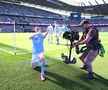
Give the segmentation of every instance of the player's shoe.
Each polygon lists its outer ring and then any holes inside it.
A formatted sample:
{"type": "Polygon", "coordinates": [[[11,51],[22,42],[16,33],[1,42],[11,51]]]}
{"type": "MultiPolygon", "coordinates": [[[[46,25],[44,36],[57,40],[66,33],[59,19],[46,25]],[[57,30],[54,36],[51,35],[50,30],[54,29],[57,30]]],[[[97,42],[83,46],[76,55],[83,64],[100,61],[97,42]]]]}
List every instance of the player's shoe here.
{"type": "Polygon", "coordinates": [[[41,80],[44,81],[45,79],[45,74],[43,73],[41,73],[41,80]]]}
{"type": "Polygon", "coordinates": [[[94,77],[93,73],[89,73],[86,77],[85,75],[85,79],[93,79],[94,77]]]}

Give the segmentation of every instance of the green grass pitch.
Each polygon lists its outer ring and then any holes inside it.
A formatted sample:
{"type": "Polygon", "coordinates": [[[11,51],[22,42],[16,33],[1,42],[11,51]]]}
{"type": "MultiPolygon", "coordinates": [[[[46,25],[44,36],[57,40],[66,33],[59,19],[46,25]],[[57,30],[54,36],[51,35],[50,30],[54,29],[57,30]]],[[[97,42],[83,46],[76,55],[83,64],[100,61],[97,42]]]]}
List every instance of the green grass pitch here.
{"type": "MultiPolygon", "coordinates": [[[[96,59],[93,63],[93,66],[95,75],[95,79],[91,80],[88,80],[84,79],[84,76],[87,75],[87,72],[79,69],[79,68],[82,64],[80,60],[77,58],[81,55],[77,55],[74,50],[73,48],[72,52],[72,56],[75,56],[77,59],[77,63],[75,64],[67,64],[63,63],[61,57],[60,58],[61,53],[64,53],[68,55],[68,48],[63,44],[66,44],[66,40],[62,40],[64,39],[60,38],[60,45],[55,45],[55,38],[54,36],[53,43],[54,44],[48,44],[47,41],[47,37],[45,40],[45,60],[47,65],[46,70],[46,80],[43,82],[41,81],[40,76],[40,69],[39,67],[36,71],[31,69],[31,53],[18,55],[13,55],[0,50],[0,90],[108,90],[108,49],[108,33],[104,32],[103,34],[101,31],[100,35],[100,39],[101,39],[106,51],[104,58],[103,58],[99,56],[96,59]]],[[[16,48],[17,53],[27,52],[31,52],[32,47],[31,42],[28,38],[33,33],[17,33],[16,36],[16,48]]],[[[9,51],[13,51],[13,34],[11,33],[0,33],[0,47],[9,51]]]]}

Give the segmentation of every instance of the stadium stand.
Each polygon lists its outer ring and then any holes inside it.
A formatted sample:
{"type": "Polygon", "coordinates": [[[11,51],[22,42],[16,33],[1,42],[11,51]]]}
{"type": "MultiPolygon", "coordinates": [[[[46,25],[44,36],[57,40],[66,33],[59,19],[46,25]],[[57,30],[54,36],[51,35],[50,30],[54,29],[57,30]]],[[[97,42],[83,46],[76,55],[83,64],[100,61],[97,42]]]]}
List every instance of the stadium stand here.
{"type": "MultiPolygon", "coordinates": [[[[48,24],[53,24],[54,20],[58,20],[59,24],[67,24],[65,25],[69,26],[73,28],[77,28],[79,31],[83,31],[78,27],[74,27],[72,26],[77,26],[81,20],[82,19],[78,19],[72,18],[74,19],[67,18],[63,18],[61,15],[57,14],[47,11],[31,7],[29,7],[21,5],[14,4],[10,3],[0,2],[0,29],[2,29],[2,32],[12,32],[13,30],[13,24],[11,23],[15,22],[16,27],[14,28],[16,28],[16,32],[32,32],[35,25],[40,25],[43,29],[43,31],[45,31],[48,24]]],[[[95,26],[108,26],[108,19],[102,18],[92,18],[94,19],[90,18],[92,19],[87,19],[89,20],[91,24],[95,24],[95,26]]],[[[104,29],[108,31],[108,29],[106,28],[104,29]]],[[[104,31],[101,29],[100,29],[100,30],[104,31]]],[[[102,27],[97,27],[100,28],[102,27]]]]}
{"type": "Polygon", "coordinates": [[[24,6],[20,5],[13,4],[7,3],[2,3],[4,2],[0,3],[0,21],[1,23],[0,28],[4,29],[4,33],[6,30],[6,32],[10,32],[13,30],[10,30],[12,26],[8,25],[10,26],[3,26],[5,25],[1,22],[10,22],[10,23],[14,22],[17,24],[15,25],[19,25],[15,28],[18,30],[16,30],[17,32],[24,31],[25,31],[26,28],[31,29],[27,31],[33,30],[29,27],[34,27],[32,26],[28,26],[30,22],[31,23],[35,23],[41,25],[45,25],[50,23],[54,23],[52,22],[56,19],[64,19],[60,16],[62,15],[60,15],[46,11],[34,8],[24,6]]]}

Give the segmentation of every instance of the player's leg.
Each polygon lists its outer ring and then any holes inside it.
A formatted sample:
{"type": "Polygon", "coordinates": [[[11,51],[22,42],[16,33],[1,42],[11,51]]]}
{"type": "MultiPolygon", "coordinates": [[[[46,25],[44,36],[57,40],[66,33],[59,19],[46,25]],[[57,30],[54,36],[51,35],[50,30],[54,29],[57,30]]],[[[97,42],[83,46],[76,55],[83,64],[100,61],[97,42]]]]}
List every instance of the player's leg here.
{"type": "Polygon", "coordinates": [[[48,34],[48,44],[50,44],[50,34],[48,34]]]}
{"type": "Polygon", "coordinates": [[[45,80],[45,62],[44,57],[44,53],[41,53],[39,57],[40,57],[41,65],[41,80],[45,80]]]}
{"type": "Polygon", "coordinates": [[[59,33],[56,33],[56,44],[59,44],[59,33]]]}
{"type": "Polygon", "coordinates": [[[40,63],[40,59],[38,54],[34,54],[33,53],[31,62],[32,66],[32,69],[36,69],[36,66],[37,68],[39,61],[40,63]]]}
{"type": "Polygon", "coordinates": [[[52,44],[53,36],[51,33],[50,40],[52,44]]]}
{"type": "Polygon", "coordinates": [[[52,38],[53,40],[52,35],[53,34],[49,34],[48,37],[48,44],[52,43],[52,38]]]}

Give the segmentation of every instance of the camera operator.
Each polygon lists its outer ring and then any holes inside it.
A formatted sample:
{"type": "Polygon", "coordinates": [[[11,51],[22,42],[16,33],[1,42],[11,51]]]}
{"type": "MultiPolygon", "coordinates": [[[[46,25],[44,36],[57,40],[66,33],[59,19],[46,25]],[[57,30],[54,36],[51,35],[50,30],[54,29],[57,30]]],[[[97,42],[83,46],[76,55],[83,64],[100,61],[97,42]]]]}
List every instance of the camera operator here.
{"type": "Polygon", "coordinates": [[[81,38],[78,42],[74,42],[73,45],[73,47],[80,45],[86,44],[87,47],[88,45],[92,46],[91,50],[87,52],[83,52],[81,56],[79,58],[83,63],[84,64],[82,68],[81,66],[81,69],[88,70],[89,73],[87,74],[89,75],[84,78],[91,79],[94,77],[93,74],[92,62],[94,61],[98,54],[99,49],[98,51],[99,47],[99,38],[98,40],[99,36],[98,31],[95,27],[91,26],[87,20],[83,20],[80,24],[80,25],[84,30],[83,29],[83,34],[81,38]]]}

